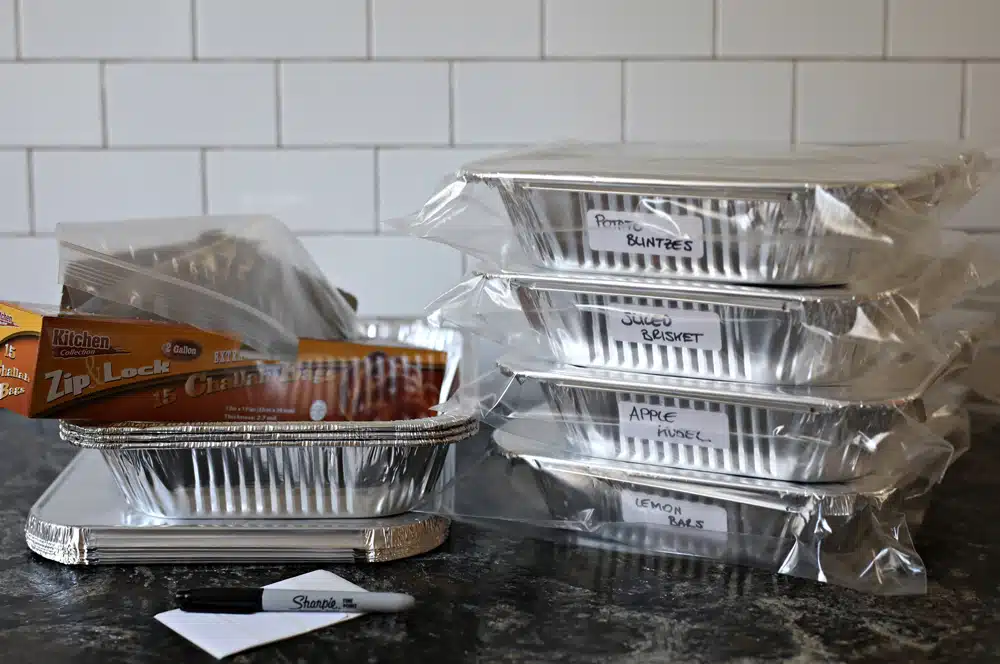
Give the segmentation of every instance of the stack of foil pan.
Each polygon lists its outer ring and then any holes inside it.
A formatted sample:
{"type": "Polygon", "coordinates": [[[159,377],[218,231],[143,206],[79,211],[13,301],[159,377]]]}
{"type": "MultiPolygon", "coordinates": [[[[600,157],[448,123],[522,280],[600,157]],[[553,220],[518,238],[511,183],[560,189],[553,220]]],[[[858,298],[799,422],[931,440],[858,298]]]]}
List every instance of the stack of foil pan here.
{"type": "MultiPolygon", "coordinates": [[[[967,414],[942,418],[939,403],[949,371],[967,359],[964,340],[940,353],[936,342],[912,347],[900,340],[923,336],[932,314],[951,314],[931,290],[967,265],[941,256],[941,274],[917,284],[905,271],[922,269],[917,256],[936,241],[941,219],[973,196],[989,159],[977,152],[912,148],[862,148],[746,159],[662,157],[656,147],[575,145],[539,149],[488,158],[458,171],[461,185],[483,184],[499,193],[526,265],[505,259],[500,270],[480,273],[476,299],[521,313],[543,345],[542,359],[528,359],[529,345],[499,361],[501,389],[478,396],[486,421],[503,425],[494,438],[494,451],[535,478],[549,512],[544,524],[631,551],[667,552],[763,565],[780,572],[798,557],[816,579],[857,552],[885,550],[897,563],[913,552],[909,540],[887,546],[877,526],[880,513],[923,515],[909,498],[924,494],[968,441],[967,414]],[[624,414],[634,408],[652,414],[644,426],[630,426],[624,414]],[[687,518],[674,523],[666,512],[678,506],[696,516],[694,533],[687,518]],[[668,414],[683,436],[657,428],[668,414]],[[660,512],[640,508],[650,500],[660,512]]],[[[486,333],[492,320],[476,310],[465,324],[486,333]]],[[[915,563],[912,577],[923,583],[923,570],[915,563]]],[[[425,207],[425,218],[444,203],[425,207]]]]}
{"type": "Polygon", "coordinates": [[[411,509],[439,485],[452,445],[473,436],[479,428],[473,416],[439,416],[400,422],[346,422],[180,425],[127,423],[105,427],[61,423],[62,438],[78,447],[100,449],[128,502],[143,513],[166,518],[372,518],[398,515],[411,509]]]}
{"type": "MultiPolygon", "coordinates": [[[[411,513],[417,504],[446,485],[454,472],[454,446],[476,435],[480,424],[472,414],[451,413],[404,421],[338,422],[239,422],[173,423],[127,422],[105,425],[60,421],[60,437],[85,450],[35,506],[25,532],[29,547],[44,556],[69,564],[197,561],[201,562],[339,559],[358,561],[393,560],[437,547],[447,535],[448,519],[411,513]],[[75,505],[71,497],[78,488],[84,497],[75,505]]],[[[362,324],[368,338],[403,342],[448,352],[449,359],[441,396],[443,401],[457,386],[463,337],[456,330],[431,327],[419,320],[375,320],[362,324]]]]}
{"type": "Polygon", "coordinates": [[[26,545],[39,556],[67,565],[304,562],[339,563],[386,562],[421,554],[437,547],[446,540],[450,524],[447,518],[415,513],[377,519],[340,519],[253,520],[239,519],[170,519],[148,515],[132,506],[120,492],[99,451],[83,449],[31,508],[25,528],[26,545]]]}

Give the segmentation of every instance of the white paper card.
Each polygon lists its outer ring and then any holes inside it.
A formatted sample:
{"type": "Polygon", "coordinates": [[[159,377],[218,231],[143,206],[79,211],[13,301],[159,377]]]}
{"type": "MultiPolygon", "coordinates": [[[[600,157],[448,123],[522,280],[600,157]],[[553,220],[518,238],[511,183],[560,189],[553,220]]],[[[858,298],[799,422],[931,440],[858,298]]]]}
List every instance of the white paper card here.
{"type": "Polygon", "coordinates": [[[716,533],[728,533],[728,515],[726,509],[717,505],[712,505],[624,490],[621,495],[623,519],[627,522],[651,524],[683,529],[716,533]]]}
{"type": "Polygon", "coordinates": [[[623,437],[660,441],[666,443],[706,446],[717,448],[728,448],[730,439],[730,427],[728,416],[722,412],[698,410],[659,406],[620,400],[618,406],[620,432],[623,437]]]}
{"type": "MultiPolygon", "coordinates": [[[[218,659],[249,649],[302,634],[363,615],[358,613],[318,612],[314,613],[280,612],[267,612],[251,614],[219,614],[189,613],[176,609],[155,615],[157,620],[218,659]]],[[[339,591],[351,590],[364,592],[365,590],[330,572],[323,570],[318,570],[266,586],[266,588],[339,591]]]]}
{"type": "Polygon", "coordinates": [[[703,223],[699,217],[681,214],[595,210],[588,210],[586,214],[588,245],[591,250],[650,255],[669,256],[699,259],[704,256],[705,249],[703,223]]]}
{"type": "Polygon", "coordinates": [[[717,313],[711,312],[669,308],[640,307],[629,305],[627,310],[606,313],[608,333],[613,340],[630,343],[651,344],[714,351],[722,350],[721,320],[717,313]]]}

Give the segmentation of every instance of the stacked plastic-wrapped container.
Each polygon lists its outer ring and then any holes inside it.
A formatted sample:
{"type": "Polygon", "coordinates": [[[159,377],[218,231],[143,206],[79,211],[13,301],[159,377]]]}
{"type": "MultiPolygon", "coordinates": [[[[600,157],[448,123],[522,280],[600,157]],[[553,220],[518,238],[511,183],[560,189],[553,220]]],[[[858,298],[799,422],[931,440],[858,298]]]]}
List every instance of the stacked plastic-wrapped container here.
{"type": "Polygon", "coordinates": [[[968,443],[968,424],[952,379],[966,366],[986,325],[985,316],[956,309],[962,297],[996,279],[995,248],[940,229],[943,221],[975,194],[993,164],[985,153],[951,146],[896,146],[738,151],[720,149],[577,144],[506,154],[467,166],[406,225],[410,233],[458,246],[487,260],[480,269],[432,305],[436,318],[499,342],[511,353],[457,397],[457,408],[475,404],[483,420],[497,428],[489,455],[457,479],[458,501],[439,510],[461,518],[511,522],[610,548],[698,556],[762,566],[775,571],[882,593],[920,592],[925,587],[925,570],[907,529],[919,523],[927,492],[968,443]]]}

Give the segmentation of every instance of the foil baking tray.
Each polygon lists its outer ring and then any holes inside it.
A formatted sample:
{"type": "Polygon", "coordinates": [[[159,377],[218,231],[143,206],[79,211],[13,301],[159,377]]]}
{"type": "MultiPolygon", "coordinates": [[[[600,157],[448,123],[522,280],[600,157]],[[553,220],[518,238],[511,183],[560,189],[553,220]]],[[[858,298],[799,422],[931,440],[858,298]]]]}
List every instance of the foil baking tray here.
{"type": "Polygon", "coordinates": [[[459,170],[459,181],[486,184],[498,191],[522,248],[533,263],[550,269],[779,285],[834,285],[848,283],[899,259],[903,251],[939,224],[939,217],[962,205],[978,191],[978,178],[991,167],[986,154],[938,146],[899,147],[799,148],[796,152],[734,155],[639,144],[606,146],[550,146],[487,158],[459,170]]]}
{"type": "Polygon", "coordinates": [[[177,519],[230,518],[257,519],[294,518],[369,518],[393,516],[410,510],[437,487],[448,463],[452,445],[468,439],[477,432],[477,422],[469,417],[466,425],[422,437],[365,439],[360,438],[331,439],[302,437],[281,441],[272,436],[247,440],[186,439],[184,435],[175,435],[163,441],[130,440],[120,436],[113,442],[89,439],[79,433],[82,428],[61,423],[61,437],[77,446],[99,448],[125,497],[134,508],[149,515],[177,519]]]}
{"type": "MultiPolygon", "coordinates": [[[[856,559],[851,574],[831,571],[829,580],[847,584],[872,562],[871,555],[880,551],[908,553],[917,564],[919,559],[908,540],[886,542],[899,520],[905,533],[906,500],[926,492],[941,476],[951,457],[933,450],[904,469],[872,475],[849,483],[809,484],[768,481],[584,458],[498,430],[493,437],[499,453],[508,459],[512,473],[532,474],[549,508],[547,525],[572,530],[635,550],[678,554],[760,566],[781,572],[802,575],[797,566],[810,566],[811,559],[823,560],[829,568],[865,555],[867,563],[856,559]]],[[[922,576],[924,567],[915,564],[912,571],[922,576]]]]}
{"type": "Polygon", "coordinates": [[[269,521],[229,519],[223,520],[178,521],[148,516],[131,507],[117,488],[103,459],[97,451],[85,450],[78,454],[31,508],[24,531],[28,548],[43,557],[65,565],[142,564],[290,563],[301,562],[334,563],[385,562],[422,554],[439,546],[448,538],[449,521],[443,517],[413,513],[382,519],[269,521]]]}
{"type": "MultiPolygon", "coordinates": [[[[504,357],[497,364],[520,392],[502,388],[504,398],[488,406],[517,426],[533,429],[540,420],[557,422],[572,449],[584,456],[760,478],[801,482],[837,482],[863,477],[869,473],[903,464],[914,454],[911,439],[920,433],[928,414],[939,408],[932,386],[961,365],[955,356],[936,362],[915,358],[891,372],[868,377],[856,384],[836,387],[781,388],[765,385],[731,383],[580,368],[515,357],[504,357]],[[549,406],[539,408],[529,399],[533,385],[537,385],[549,406]]],[[[951,448],[942,438],[935,443],[945,451],[951,448]]]]}
{"type": "Polygon", "coordinates": [[[736,285],[536,272],[481,274],[486,289],[506,306],[517,306],[556,359],[574,365],[722,380],[793,385],[845,383],[857,377],[899,348],[900,341],[920,336],[923,324],[947,298],[931,292],[936,286],[946,293],[955,283],[956,264],[945,262],[931,284],[928,279],[900,283],[897,287],[867,293],[850,288],[806,289],[756,288],[736,285]]]}

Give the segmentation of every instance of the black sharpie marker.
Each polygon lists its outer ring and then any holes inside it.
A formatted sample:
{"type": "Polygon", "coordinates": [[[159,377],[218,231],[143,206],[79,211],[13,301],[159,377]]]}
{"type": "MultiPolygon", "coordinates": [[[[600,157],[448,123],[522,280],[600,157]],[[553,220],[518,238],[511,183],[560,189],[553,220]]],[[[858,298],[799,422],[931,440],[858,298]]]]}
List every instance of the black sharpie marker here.
{"type": "Polygon", "coordinates": [[[261,612],[344,612],[351,613],[400,612],[411,608],[415,603],[413,596],[397,593],[335,591],[315,591],[284,589],[246,588],[200,588],[179,591],[176,596],[179,609],[186,612],[205,613],[234,613],[245,614],[261,612]]]}

